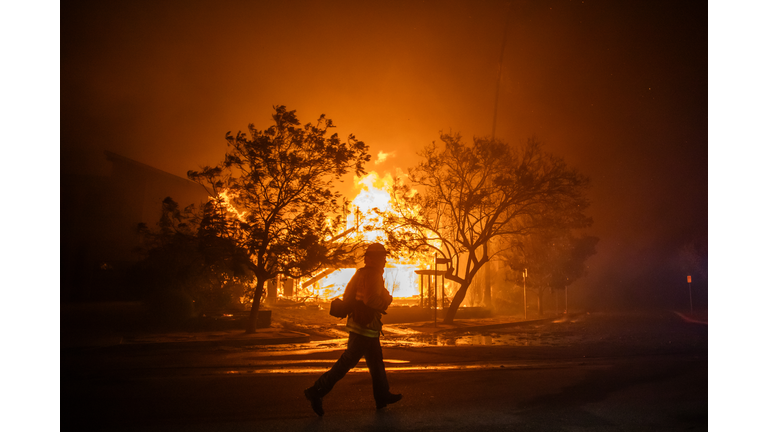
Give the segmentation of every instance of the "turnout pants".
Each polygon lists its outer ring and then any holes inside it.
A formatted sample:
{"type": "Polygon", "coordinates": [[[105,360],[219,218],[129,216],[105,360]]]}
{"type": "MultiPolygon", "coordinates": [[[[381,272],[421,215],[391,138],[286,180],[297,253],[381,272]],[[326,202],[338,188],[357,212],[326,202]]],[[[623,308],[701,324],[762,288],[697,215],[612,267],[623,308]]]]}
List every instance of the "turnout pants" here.
{"type": "Polygon", "coordinates": [[[332,368],[321,376],[314,384],[314,388],[318,396],[322,397],[328,394],[336,383],[343,378],[350,369],[356,365],[363,355],[372,379],[375,402],[383,402],[389,393],[389,387],[383,360],[383,356],[379,338],[370,338],[350,331],[347,348],[332,368]]]}

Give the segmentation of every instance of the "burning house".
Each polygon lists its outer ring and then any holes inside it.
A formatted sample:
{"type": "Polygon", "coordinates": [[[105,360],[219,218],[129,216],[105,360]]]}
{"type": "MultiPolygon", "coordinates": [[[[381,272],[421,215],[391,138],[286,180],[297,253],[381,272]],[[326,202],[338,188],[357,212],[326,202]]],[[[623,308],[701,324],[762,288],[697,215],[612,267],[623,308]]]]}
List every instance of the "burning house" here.
{"type": "MultiPolygon", "coordinates": [[[[444,270],[435,272],[436,264],[446,264],[443,260],[425,259],[403,259],[391,256],[384,271],[385,286],[395,299],[394,304],[414,306],[433,307],[437,296],[437,302],[445,304],[455,289],[453,283],[445,281],[444,270]]],[[[314,276],[300,281],[290,281],[288,289],[279,289],[287,285],[278,281],[268,286],[266,299],[282,297],[307,301],[325,302],[342,295],[347,284],[355,272],[357,268],[343,268],[339,269],[325,269],[314,276]]],[[[347,217],[347,227],[359,227],[364,226],[375,227],[381,222],[377,220],[377,211],[385,211],[391,209],[391,196],[389,190],[394,182],[390,175],[381,177],[374,171],[364,177],[355,179],[359,192],[351,203],[351,211],[347,217]]],[[[374,228],[356,233],[367,243],[383,242],[385,233],[374,228]]]]}

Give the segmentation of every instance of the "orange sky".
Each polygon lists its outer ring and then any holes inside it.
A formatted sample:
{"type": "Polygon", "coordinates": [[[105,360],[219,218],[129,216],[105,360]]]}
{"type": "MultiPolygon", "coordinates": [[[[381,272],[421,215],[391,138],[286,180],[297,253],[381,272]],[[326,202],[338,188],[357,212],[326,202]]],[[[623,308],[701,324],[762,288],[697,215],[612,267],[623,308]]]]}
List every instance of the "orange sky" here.
{"type": "MultiPolygon", "coordinates": [[[[224,133],[244,129],[249,122],[268,127],[273,104],[284,104],[307,123],[323,112],[336,123],[341,136],[352,133],[370,145],[374,161],[379,151],[395,154],[384,163],[368,168],[383,173],[415,164],[417,149],[438,138],[439,130],[460,132],[466,137],[491,134],[497,70],[508,1],[390,1],[72,2],[62,5],[61,82],[62,172],[83,162],[69,151],[106,149],[183,177],[188,170],[220,161],[226,149],[224,133]]],[[[514,1],[502,71],[497,136],[515,144],[535,133],[554,152],[592,178],[592,233],[601,238],[590,278],[582,284],[597,300],[620,292],[625,300],[663,294],[643,291],[647,286],[675,286],[677,276],[670,260],[676,249],[687,240],[707,238],[707,11],[705,2],[514,1]]]]}

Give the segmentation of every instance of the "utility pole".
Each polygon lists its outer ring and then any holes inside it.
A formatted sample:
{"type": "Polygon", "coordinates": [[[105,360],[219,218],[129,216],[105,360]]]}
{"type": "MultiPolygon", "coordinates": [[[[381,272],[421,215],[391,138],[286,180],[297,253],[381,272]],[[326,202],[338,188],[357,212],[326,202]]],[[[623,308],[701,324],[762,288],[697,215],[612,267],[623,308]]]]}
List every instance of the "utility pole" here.
{"type": "Polygon", "coordinates": [[[523,273],[524,287],[523,291],[524,297],[524,319],[527,320],[527,303],[526,288],[527,268],[525,268],[523,273]]]}
{"type": "Polygon", "coordinates": [[[507,36],[507,30],[511,19],[512,11],[512,3],[510,3],[509,6],[507,19],[505,25],[498,68],[497,81],[495,100],[493,121],[492,130],[492,139],[495,139],[496,122],[497,118],[498,104],[500,89],[500,82],[502,74],[502,70],[503,58],[506,44],[507,36]]]}

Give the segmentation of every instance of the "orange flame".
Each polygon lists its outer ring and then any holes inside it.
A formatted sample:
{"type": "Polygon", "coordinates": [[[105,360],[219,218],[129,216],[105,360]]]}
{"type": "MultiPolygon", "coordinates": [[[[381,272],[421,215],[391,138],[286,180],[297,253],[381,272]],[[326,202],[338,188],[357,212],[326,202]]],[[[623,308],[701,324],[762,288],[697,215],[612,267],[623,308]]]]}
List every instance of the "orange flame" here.
{"type": "MultiPolygon", "coordinates": [[[[352,211],[347,218],[347,228],[358,228],[357,235],[361,236],[361,241],[368,243],[375,242],[384,243],[385,235],[380,226],[383,222],[377,212],[384,212],[392,210],[391,190],[395,180],[389,172],[381,176],[376,171],[371,171],[368,175],[361,177],[355,177],[355,184],[359,191],[357,195],[351,202],[352,211]]],[[[429,263],[418,261],[405,261],[391,257],[384,273],[385,285],[392,295],[397,298],[413,297],[419,295],[419,280],[414,271],[420,268],[429,268],[429,263]]],[[[328,299],[341,295],[356,269],[340,269],[320,281],[320,297],[328,299]]]]}
{"type": "Polygon", "coordinates": [[[384,232],[380,229],[375,229],[375,227],[380,226],[381,222],[376,214],[376,210],[383,211],[391,210],[391,201],[390,192],[393,182],[392,176],[387,173],[384,177],[380,177],[374,170],[363,178],[355,177],[355,183],[360,189],[359,193],[352,201],[352,211],[347,218],[347,228],[360,227],[367,227],[371,230],[360,232],[363,241],[368,243],[384,241],[384,232]]]}
{"type": "MultiPolygon", "coordinates": [[[[355,185],[359,192],[351,202],[351,211],[347,218],[347,229],[355,229],[352,235],[360,236],[360,241],[367,243],[377,242],[384,243],[385,235],[380,226],[383,222],[377,213],[392,210],[391,192],[394,181],[393,177],[389,172],[381,176],[372,170],[367,176],[355,178],[355,185]]],[[[415,270],[420,269],[431,268],[432,261],[427,258],[406,261],[391,256],[384,273],[385,285],[394,298],[408,298],[419,295],[419,276],[415,274],[415,270]]],[[[300,285],[295,288],[298,293],[327,300],[341,295],[356,269],[350,268],[335,271],[311,286],[300,285]]],[[[232,192],[225,190],[218,195],[227,210],[240,220],[244,220],[247,212],[238,210],[232,203],[232,192]]]]}
{"type": "MultiPolygon", "coordinates": [[[[236,218],[241,221],[245,221],[245,217],[249,212],[245,211],[240,212],[232,203],[232,199],[236,198],[231,191],[225,189],[219,193],[219,198],[222,202],[227,211],[235,215],[236,218]]],[[[209,200],[214,200],[217,198],[209,197],[209,200]]]]}

